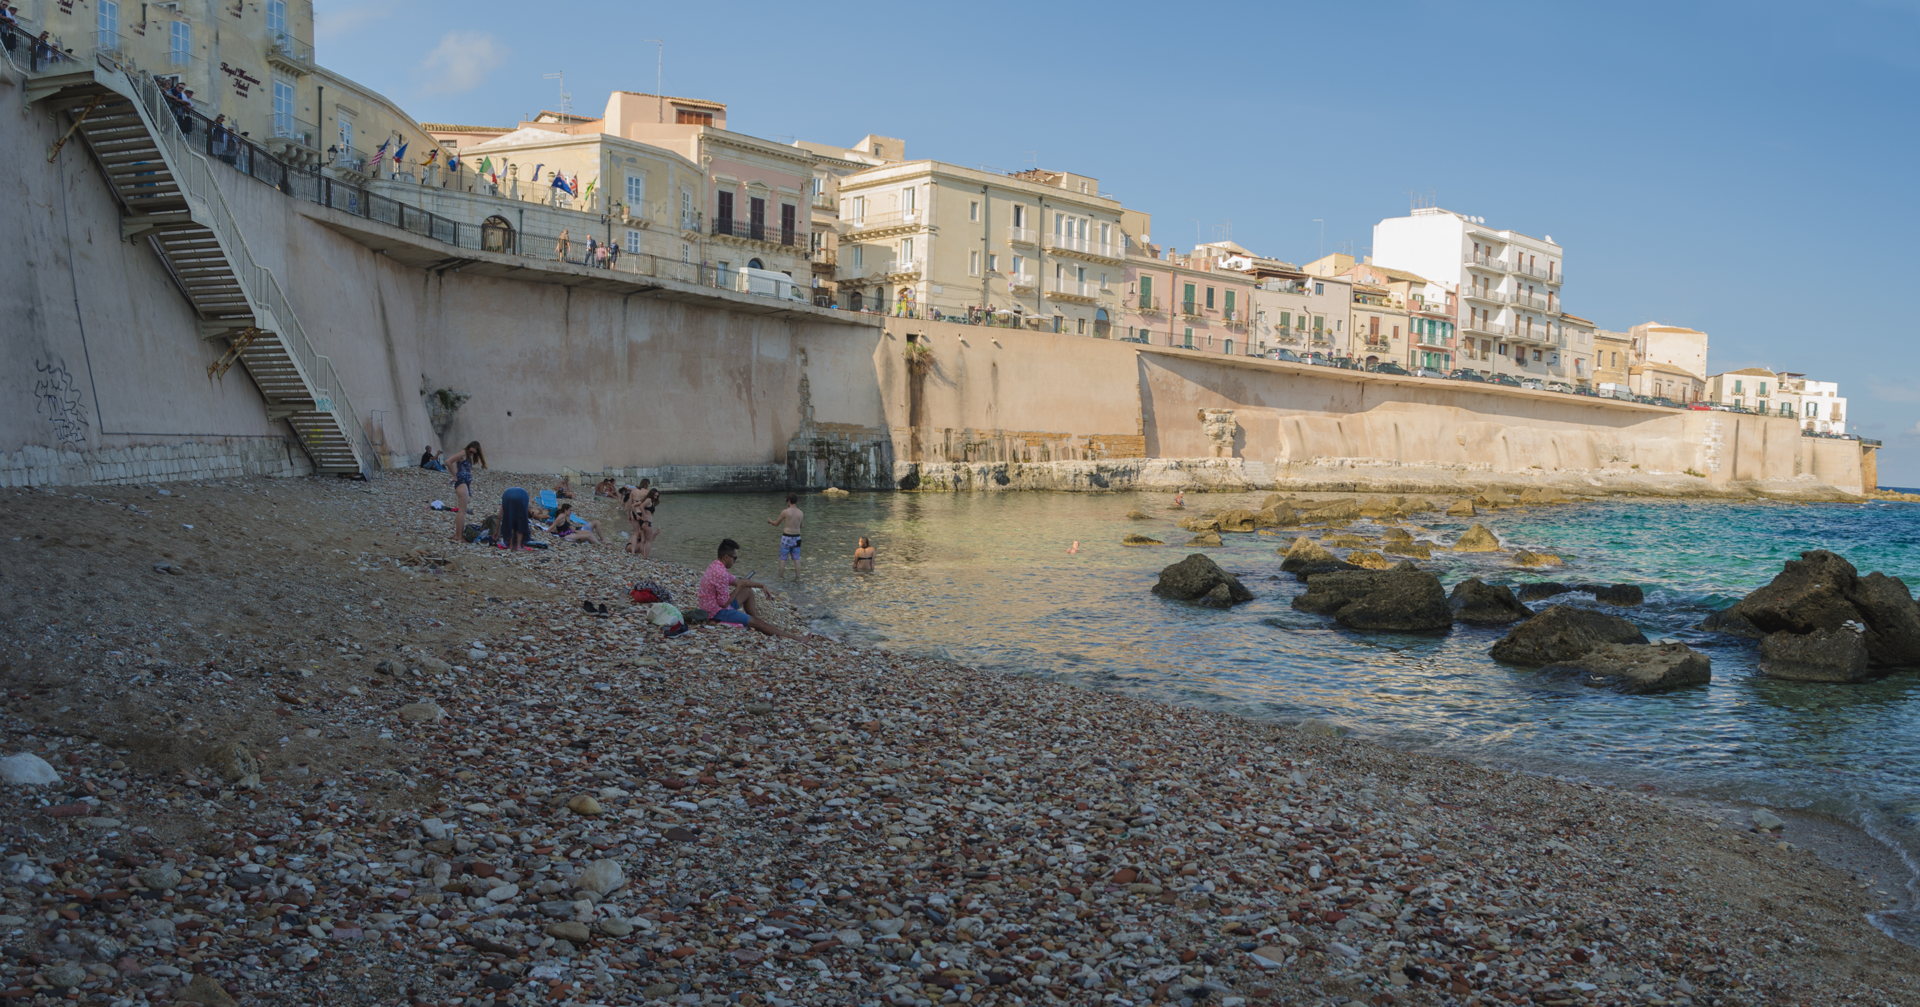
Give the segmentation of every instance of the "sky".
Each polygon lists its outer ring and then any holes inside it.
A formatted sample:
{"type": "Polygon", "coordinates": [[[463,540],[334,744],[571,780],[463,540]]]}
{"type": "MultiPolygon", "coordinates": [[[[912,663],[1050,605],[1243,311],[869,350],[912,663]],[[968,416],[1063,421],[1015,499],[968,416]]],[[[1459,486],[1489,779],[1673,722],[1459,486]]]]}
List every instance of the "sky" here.
{"type": "Polygon", "coordinates": [[[1302,263],[1332,250],[1368,254],[1373,223],[1427,202],[1564,245],[1566,309],[1615,330],[1650,320],[1708,331],[1712,372],[1760,365],[1840,382],[1852,432],[1882,440],[1880,483],[1920,488],[1920,344],[1905,296],[1920,263],[1920,0],[1830,0],[1823,4],[1686,0],[1591,2],[1383,0],[1367,3],[1150,4],[1137,2],[799,5],[743,0],[725,5],[589,0],[548,7],[484,0],[315,0],[318,60],[395,100],[419,120],[505,126],[561,103],[561,81],[576,112],[598,115],[610,90],[652,91],[662,61],[665,93],[727,102],[730,129],[772,139],[852,143],[868,132],[905,139],[908,156],[1008,171],[1037,166],[1091,175],[1128,206],[1154,214],[1153,240],[1176,248],[1227,237],[1261,254],[1302,263]]]}

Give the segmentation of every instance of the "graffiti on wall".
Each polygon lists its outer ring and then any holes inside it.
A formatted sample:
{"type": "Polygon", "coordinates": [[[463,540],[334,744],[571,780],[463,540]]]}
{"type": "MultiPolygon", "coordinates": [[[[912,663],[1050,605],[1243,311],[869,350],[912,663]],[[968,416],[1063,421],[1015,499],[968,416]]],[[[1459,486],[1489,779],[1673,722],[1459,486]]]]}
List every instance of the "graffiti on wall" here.
{"type": "Polygon", "coordinates": [[[35,359],[37,378],[34,390],[37,414],[45,416],[54,428],[57,441],[61,446],[84,446],[88,439],[89,424],[82,405],[82,393],[63,360],[46,362],[35,359]]]}

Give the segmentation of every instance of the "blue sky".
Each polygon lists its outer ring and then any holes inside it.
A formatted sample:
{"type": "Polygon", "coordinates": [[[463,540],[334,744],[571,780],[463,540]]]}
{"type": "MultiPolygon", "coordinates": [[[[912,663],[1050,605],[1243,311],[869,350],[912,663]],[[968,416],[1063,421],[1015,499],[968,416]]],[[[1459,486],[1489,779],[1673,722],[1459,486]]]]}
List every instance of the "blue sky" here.
{"type": "Polygon", "coordinates": [[[1817,5],[1725,2],[1433,2],[1201,4],[979,2],[963,5],[575,2],[542,8],[503,2],[316,0],[318,58],[331,67],[390,96],[421,120],[504,125],[559,102],[559,71],[578,111],[597,115],[611,89],[653,91],[657,40],[665,40],[665,92],[727,101],[731,128],[770,138],[850,143],[869,132],[905,138],[909,155],[1006,170],[1038,165],[1093,175],[1127,204],[1154,213],[1154,240],[1179,247],[1227,236],[1261,253],[1299,262],[1336,249],[1366,254],[1374,221],[1406,212],[1414,196],[1565,245],[1567,309],[1618,330],[1650,319],[1709,331],[1713,371],[1763,365],[1841,382],[1854,432],[1884,440],[1882,483],[1920,487],[1920,349],[1907,292],[1920,268],[1920,0],[1833,0],[1817,5]]]}

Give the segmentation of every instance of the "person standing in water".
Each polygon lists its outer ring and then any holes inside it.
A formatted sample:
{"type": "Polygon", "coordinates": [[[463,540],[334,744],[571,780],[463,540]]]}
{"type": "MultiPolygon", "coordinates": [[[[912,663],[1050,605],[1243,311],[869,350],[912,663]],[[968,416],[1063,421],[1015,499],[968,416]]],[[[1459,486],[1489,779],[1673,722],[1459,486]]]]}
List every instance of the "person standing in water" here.
{"type": "Polygon", "coordinates": [[[451,464],[454,475],[454,492],[456,505],[453,512],[455,526],[452,541],[464,542],[462,533],[470,507],[473,477],[473,466],[476,461],[483,470],[488,467],[479,441],[472,441],[447,461],[451,464]]]}
{"type": "Polygon", "coordinates": [[[853,554],[852,569],[857,572],[873,572],[875,568],[875,550],[867,536],[860,536],[858,540],[858,544],[853,554]]]}
{"type": "Polygon", "coordinates": [[[794,578],[799,578],[801,571],[801,537],[804,515],[797,502],[797,495],[789,494],[786,498],[786,508],[767,523],[779,527],[780,537],[779,556],[777,570],[784,576],[785,567],[791,561],[794,578]]]}

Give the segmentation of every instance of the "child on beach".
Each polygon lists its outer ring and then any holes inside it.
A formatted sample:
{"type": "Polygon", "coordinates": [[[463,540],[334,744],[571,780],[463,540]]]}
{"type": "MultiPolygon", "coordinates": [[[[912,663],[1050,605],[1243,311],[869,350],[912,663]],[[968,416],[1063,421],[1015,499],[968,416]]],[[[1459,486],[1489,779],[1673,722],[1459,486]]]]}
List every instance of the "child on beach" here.
{"type": "Polygon", "coordinates": [[[875,568],[875,550],[868,537],[862,536],[858,540],[858,544],[853,554],[852,569],[857,572],[873,572],[875,568]]]}

